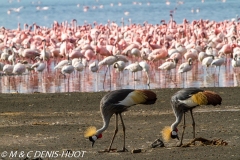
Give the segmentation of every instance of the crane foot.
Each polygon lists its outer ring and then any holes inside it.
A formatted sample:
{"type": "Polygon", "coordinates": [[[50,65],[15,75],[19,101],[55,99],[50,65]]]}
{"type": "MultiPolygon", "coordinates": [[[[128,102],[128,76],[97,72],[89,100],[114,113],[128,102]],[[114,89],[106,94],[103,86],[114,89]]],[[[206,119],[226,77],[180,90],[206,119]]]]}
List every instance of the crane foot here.
{"type": "Polygon", "coordinates": [[[128,151],[124,146],[122,150],[118,150],[117,152],[128,152],[128,151]]]}
{"type": "Polygon", "coordinates": [[[102,151],[98,151],[98,153],[113,152],[116,152],[118,150],[116,149],[106,149],[102,151]]]}
{"type": "Polygon", "coordinates": [[[180,143],[176,146],[178,147],[182,147],[183,145],[184,144],[180,143]]]}

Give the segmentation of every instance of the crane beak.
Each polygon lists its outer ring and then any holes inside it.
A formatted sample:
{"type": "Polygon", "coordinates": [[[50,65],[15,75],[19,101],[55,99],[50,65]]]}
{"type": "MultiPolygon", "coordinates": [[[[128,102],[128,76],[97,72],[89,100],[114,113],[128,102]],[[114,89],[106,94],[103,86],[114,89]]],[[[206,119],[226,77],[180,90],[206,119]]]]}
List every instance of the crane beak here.
{"type": "Polygon", "coordinates": [[[96,136],[91,136],[93,137],[89,137],[89,139],[92,143],[92,146],[93,148],[96,138],[97,140],[96,136]]]}
{"type": "Polygon", "coordinates": [[[176,138],[179,140],[178,134],[177,136],[176,134],[176,138]]]}
{"type": "Polygon", "coordinates": [[[92,141],[92,148],[94,145],[95,141],[92,141]]]}

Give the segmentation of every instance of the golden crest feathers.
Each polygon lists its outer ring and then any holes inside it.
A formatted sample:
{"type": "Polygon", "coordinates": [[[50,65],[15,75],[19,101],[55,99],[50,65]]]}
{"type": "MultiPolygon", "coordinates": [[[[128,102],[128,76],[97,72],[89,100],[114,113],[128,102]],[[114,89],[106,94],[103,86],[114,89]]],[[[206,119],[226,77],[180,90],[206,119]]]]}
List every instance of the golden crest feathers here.
{"type": "Polygon", "coordinates": [[[161,133],[162,133],[162,137],[165,142],[169,141],[171,138],[171,134],[172,130],[170,126],[168,126],[164,127],[164,128],[161,133]]]}
{"type": "Polygon", "coordinates": [[[95,135],[97,130],[96,131],[96,127],[92,126],[88,128],[84,133],[84,137],[89,137],[95,135]]]}

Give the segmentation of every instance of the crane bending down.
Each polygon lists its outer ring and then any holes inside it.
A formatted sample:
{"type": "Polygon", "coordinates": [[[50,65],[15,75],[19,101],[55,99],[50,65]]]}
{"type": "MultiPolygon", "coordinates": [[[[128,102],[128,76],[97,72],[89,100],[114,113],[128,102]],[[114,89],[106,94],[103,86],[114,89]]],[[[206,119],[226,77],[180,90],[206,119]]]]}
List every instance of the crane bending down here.
{"type": "Polygon", "coordinates": [[[110,144],[109,148],[104,151],[105,152],[109,152],[112,150],[111,147],[113,143],[115,137],[118,131],[118,114],[120,117],[123,129],[123,136],[124,134],[123,141],[123,150],[119,150],[122,152],[128,151],[125,147],[125,126],[122,117],[121,113],[127,111],[128,108],[134,105],[140,104],[151,105],[149,104],[154,104],[157,99],[156,94],[153,92],[149,90],[144,90],[124,89],[119,89],[121,90],[117,90],[110,92],[104,96],[101,100],[100,105],[100,110],[103,120],[103,127],[97,130],[96,129],[95,127],[90,127],[85,131],[84,136],[89,138],[89,139],[92,143],[92,148],[96,140],[102,137],[102,133],[107,129],[109,125],[110,119],[114,113],[116,116],[116,126],[114,134],[110,144]]]}
{"type": "Polygon", "coordinates": [[[178,131],[177,127],[181,121],[183,116],[184,121],[182,134],[179,146],[182,146],[183,137],[185,128],[185,113],[189,110],[192,118],[193,134],[193,138],[195,138],[195,123],[192,111],[195,107],[202,105],[211,105],[215,106],[217,105],[221,105],[222,99],[218,94],[212,91],[204,90],[197,88],[185,88],[175,93],[171,98],[171,103],[174,114],[176,118],[176,121],[170,126],[172,127],[165,127],[162,131],[163,140],[168,141],[170,140],[170,138],[176,139],[175,138],[179,139],[178,135],[178,131]]]}

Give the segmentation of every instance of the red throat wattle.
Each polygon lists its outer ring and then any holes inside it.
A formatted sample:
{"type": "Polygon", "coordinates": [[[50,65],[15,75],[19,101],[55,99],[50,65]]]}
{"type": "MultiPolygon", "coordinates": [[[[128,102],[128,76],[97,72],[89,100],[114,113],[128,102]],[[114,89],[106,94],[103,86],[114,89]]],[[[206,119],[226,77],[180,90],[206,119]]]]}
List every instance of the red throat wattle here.
{"type": "Polygon", "coordinates": [[[98,138],[102,138],[102,134],[100,134],[96,137],[98,138]]]}

